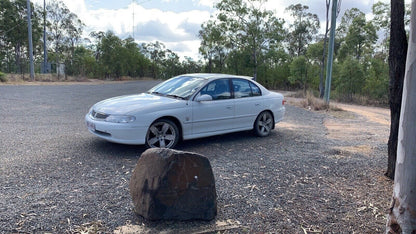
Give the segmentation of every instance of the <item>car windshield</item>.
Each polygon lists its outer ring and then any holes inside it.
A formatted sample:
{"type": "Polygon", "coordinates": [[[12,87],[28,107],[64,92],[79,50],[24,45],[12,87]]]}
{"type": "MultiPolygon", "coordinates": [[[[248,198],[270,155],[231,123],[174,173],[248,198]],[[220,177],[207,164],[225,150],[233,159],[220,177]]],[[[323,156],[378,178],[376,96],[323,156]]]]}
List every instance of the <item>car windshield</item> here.
{"type": "Polygon", "coordinates": [[[206,79],[200,77],[182,76],[178,76],[161,83],[149,90],[148,93],[160,95],[177,98],[183,99],[187,99],[193,94],[200,88],[204,85],[206,79]]]}

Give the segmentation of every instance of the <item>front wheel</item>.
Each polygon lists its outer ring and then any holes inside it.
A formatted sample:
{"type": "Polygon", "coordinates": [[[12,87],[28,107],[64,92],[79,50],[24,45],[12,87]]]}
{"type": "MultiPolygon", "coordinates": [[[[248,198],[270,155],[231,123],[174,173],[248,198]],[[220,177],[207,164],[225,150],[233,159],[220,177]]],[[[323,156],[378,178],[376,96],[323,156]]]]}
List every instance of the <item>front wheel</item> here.
{"type": "Polygon", "coordinates": [[[150,148],[173,148],[178,143],[179,139],[179,132],[178,128],[175,123],[169,120],[165,119],[160,119],[151,124],[151,125],[148,130],[146,137],[146,146],[150,148]]]}
{"type": "Polygon", "coordinates": [[[268,136],[273,128],[274,122],[273,117],[271,113],[267,111],[263,111],[265,112],[260,113],[256,120],[254,124],[254,131],[258,136],[263,137],[268,136]]]}

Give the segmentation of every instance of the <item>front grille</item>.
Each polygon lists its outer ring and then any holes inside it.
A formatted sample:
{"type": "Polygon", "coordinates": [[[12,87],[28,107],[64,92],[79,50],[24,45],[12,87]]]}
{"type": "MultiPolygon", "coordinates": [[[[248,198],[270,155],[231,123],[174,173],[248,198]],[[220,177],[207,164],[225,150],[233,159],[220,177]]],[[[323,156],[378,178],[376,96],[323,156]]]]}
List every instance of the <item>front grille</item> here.
{"type": "Polygon", "coordinates": [[[96,112],[94,109],[91,113],[91,116],[95,119],[106,119],[109,115],[107,114],[96,112]]]}
{"type": "Polygon", "coordinates": [[[98,131],[100,130],[95,130],[94,132],[100,135],[108,137],[111,137],[111,134],[106,132],[98,131]]]}

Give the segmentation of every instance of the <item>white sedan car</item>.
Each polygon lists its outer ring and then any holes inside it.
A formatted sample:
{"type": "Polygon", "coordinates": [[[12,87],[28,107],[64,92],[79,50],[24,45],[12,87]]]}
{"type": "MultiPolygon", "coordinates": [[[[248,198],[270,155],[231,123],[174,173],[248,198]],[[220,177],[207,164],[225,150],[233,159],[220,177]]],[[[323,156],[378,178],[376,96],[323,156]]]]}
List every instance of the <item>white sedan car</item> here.
{"type": "Polygon", "coordinates": [[[167,80],[154,87],[145,93],[116,97],[101,101],[92,106],[85,119],[89,131],[95,135],[111,142],[126,144],[144,144],[148,147],[173,148],[179,141],[253,129],[258,136],[264,137],[269,135],[276,123],[282,120],[285,112],[284,98],[281,94],[269,91],[249,77],[219,74],[185,74],[167,80]]]}

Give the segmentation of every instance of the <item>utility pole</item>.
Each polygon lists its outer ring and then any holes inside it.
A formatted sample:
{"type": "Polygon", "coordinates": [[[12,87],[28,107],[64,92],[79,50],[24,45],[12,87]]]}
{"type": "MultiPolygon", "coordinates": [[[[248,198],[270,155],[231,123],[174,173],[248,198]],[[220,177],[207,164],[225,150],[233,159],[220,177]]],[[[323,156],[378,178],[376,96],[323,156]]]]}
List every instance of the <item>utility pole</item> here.
{"type": "Polygon", "coordinates": [[[332,0],[326,0],[326,23],[324,40],[323,45],[322,64],[321,66],[320,77],[319,89],[320,93],[319,97],[323,99],[325,91],[324,84],[325,65],[326,52],[328,35],[329,21],[329,9],[331,1],[332,0]]]}
{"type": "Polygon", "coordinates": [[[332,5],[331,21],[331,25],[328,52],[327,69],[326,78],[325,89],[324,100],[326,104],[329,104],[330,92],[331,86],[332,72],[333,58],[334,42],[335,36],[336,22],[338,6],[337,0],[333,0],[332,5]]]}
{"type": "Polygon", "coordinates": [[[45,0],[44,1],[44,15],[43,24],[44,28],[43,37],[43,42],[44,56],[43,69],[43,73],[48,73],[47,59],[47,55],[46,40],[46,5],[45,0]]]}
{"type": "Polygon", "coordinates": [[[34,72],[33,55],[33,51],[32,34],[31,16],[31,11],[30,0],[27,0],[27,9],[28,27],[28,31],[29,49],[30,69],[30,75],[31,81],[34,81],[34,72]]]}
{"type": "Polygon", "coordinates": [[[416,192],[415,188],[416,182],[416,147],[415,143],[416,133],[416,47],[416,0],[412,0],[410,35],[406,62],[405,77],[403,85],[403,91],[399,126],[397,156],[394,181],[392,205],[389,212],[386,233],[416,233],[416,192]]]}

